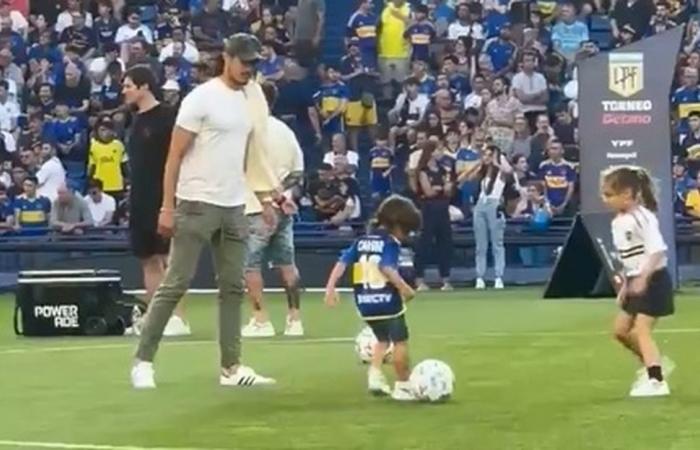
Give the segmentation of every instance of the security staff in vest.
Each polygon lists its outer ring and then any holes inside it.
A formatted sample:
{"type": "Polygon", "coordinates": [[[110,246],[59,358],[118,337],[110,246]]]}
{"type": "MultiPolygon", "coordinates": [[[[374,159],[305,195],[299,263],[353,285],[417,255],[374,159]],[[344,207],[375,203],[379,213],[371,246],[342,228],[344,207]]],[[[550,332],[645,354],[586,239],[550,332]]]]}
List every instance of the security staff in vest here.
{"type": "Polygon", "coordinates": [[[423,223],[423,228],[418,242],[415,267],[416,275],[416,285],[418,290],[423,291],[430,289],[424,281],[424,273],[428,257],[432,254],[436,257],[442,282],[442,291],[452,290],[450,278],[452,247],[452,232],[449,213],[450,201],[454,192],[453,172],[445,162],[446,156],[437,150],[437,144],[431,140],[424,143],[417,169],[418,179],[418,191],[417,196],[421,208],[423,223]]]}

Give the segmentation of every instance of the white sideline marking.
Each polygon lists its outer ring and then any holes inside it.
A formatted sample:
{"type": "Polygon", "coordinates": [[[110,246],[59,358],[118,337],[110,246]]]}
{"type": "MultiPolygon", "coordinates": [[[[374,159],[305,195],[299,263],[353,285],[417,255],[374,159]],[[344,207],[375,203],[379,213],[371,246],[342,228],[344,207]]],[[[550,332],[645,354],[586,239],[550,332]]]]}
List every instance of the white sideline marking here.
{"type": "Polygon", "coordinates": [[[175,447],[153,447],[127,446],[104,445],[98,444],[77,444],[54,442],[40,442],[26,441],[0,440],[0,447],[31,448],[63,449],[86,450],[219,450],[212,448],[175,447]]]}
{"type": "MultiPolygon", "coordinates": [[[[445,334],[422,335],[421,339],[452,339],[462,341],[467,341],[478,338],[503,338],[526,337],[574,337],[597,336],[606,336],[611,333],[607,331],[573,332],[542,331],[544,332],[484,332],[468,337],[445,334]]],[[[0,355],[35,353],[56,353],[95,350],[104,350],[134,348],[137,344],[137,340],[127,343],[123,343],[52,347],[35,347],[0,349],[0,355]]],[[[281,340],[259,339],[244,339],[245,345],[282,345],[340,343],[349,343],[354,341],[355,337],[329,337],[327,338],[308,338],[281,340]]],[[[216,344],[214,340],[169,341],[165,344],[170,347],[209,345],[216,344]]],[[[695,334],[700,333],[700,328],[672,328],[655,330],[655,334],[695,334]]]]}
{"type": "MultiPolygon", "coordinates": [[[[13,348],[0,350],[0,355],[9,354],[40,353],[55,353],[79,351],[94,350],[103,350],[133,348],[137,345],[137,340],[134,340],[130,343],[101,344],[97,345],[68,346],[58,347],[39,347],[13,348]]],[[[251,344],[286,345],[305,344],[339,343],[353,342],[355,338],[345,337],[330,337],[327,338],[292,339],[283,341],[267,340],[245,340],[246,345],[251,344]]],[[[217,341],[211,340],[191,340],[189,341],[182,341],[166,342],[166,346],[170,347],[175,346],[188,346],[209,345],[216,344],[217,341]]]]}

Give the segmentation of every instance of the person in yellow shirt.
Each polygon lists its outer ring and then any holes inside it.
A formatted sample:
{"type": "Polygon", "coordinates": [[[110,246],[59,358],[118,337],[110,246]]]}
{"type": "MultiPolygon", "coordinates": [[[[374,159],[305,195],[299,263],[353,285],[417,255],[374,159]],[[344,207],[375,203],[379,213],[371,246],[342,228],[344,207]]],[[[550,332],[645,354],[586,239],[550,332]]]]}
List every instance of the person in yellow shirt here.
{"type": "Polygon", "coordinates": [[[696,218],[700,218],[700,171],[696,177],[697,188],[688,191],[686,196],[685,203],[686,211],[689,216],[696,218]]]}
{"type": "Polygon", "coordinates": [[[124,186],[124,175],[127,170],[127,165],[128,157],[123,144],[115,135],[112,120],[105,116],[96,126],[96,132],[91,140],[88,163],[89,178],[99,179],[103,184],[104,188],[104,192],[118,200],[123,196],[124,186]]]}
{"type": "MultiPolygon", "coordinates": [[[[393,80],[401,84],[408,75],[410,68],[409,56],[410,48],[407,42],[404,38],[404,34],[411,21],[411,12],[410,5],[404,0],[390,0],[386,5],[381,15],[381,32],[379,38],[379,68],[382,84],[389,85],[393,80]]],[[[390,95],[389,91],[384,93],[390,95]]]]}

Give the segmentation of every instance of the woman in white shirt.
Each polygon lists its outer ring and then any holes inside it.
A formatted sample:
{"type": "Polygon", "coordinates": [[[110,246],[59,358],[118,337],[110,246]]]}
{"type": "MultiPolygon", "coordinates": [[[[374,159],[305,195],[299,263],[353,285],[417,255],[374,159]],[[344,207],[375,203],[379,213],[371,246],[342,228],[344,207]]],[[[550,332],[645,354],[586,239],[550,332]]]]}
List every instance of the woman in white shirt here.
{"type": "Polygon", "coordinates": [[[503,196],[507,177],[512,174],[512,168],[505,157],[497,146],[490,145],[483,149],[481,161],[472,168],[460,175],[458,179],[459,183],[475,180],[479,181],[480,191],[476,204],[473,209],[473,223],[476,246],[476,272],[477,276],[476,289],[485,289],[486,285],[484,279],[487,262],[487,251],[490,242],[492,249],[495,275],[494,288],[503,289],[503,277],[505,266],[504,234],[506,221],[503,209],[503,196]]]}

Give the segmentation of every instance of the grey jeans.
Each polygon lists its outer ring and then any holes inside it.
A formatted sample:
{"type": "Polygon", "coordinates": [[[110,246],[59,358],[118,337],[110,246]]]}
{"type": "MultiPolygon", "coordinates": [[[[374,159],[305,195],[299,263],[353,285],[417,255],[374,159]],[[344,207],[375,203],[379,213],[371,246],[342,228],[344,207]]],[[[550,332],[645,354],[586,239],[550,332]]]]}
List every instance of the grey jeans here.
{"type": "Polygon", "coordinates": [[[493,254],[495,277],[502,278],[505,270],[505,255],[504,242],[505,218],[499,210],[500,201],[493,199],[480,199],[473,209],[473,222],[476,245],[476,274],[478,278],[484,278],[487,266],[487,252],[490,242],[493,254]]]}
{"type": "Polygon", "coordinates": [[[148,362],[153,361],[166,324],[177,304],[185,294],[195,273],[202,248],[207,242],[211,245],[216,273],[219,293],[218,299],[219,309],[219,337],[221,360],[221,367],[228,368],[239,363],[240,355],[240,338],[241,304],[244,293],[243,271],[246,254],[246,242],[248,234],[248,223],[244,211],[244,206],[227,208],[200,202],[180,201],[177,206],[175,216],[175,233],[172,239],[167,271],[164,280],[156,292],[149,306],[136,355],[137,359],[148,362]]]}

